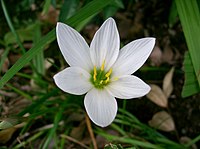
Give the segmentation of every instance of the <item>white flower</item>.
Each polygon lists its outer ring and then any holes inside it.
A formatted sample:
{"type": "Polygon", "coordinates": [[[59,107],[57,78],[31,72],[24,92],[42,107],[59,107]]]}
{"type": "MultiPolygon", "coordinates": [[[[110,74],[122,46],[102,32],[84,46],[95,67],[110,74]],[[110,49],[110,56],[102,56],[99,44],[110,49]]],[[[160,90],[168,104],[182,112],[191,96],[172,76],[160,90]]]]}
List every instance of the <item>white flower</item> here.
{"type": "Polygon", "coordinates": [[[155,44],[155,38],[144,38],[133,41],[125,46],[120,51],[120,41],[118,31],[115,22],[112,18],[107,19],[96,33],[91,43],[90,48],[82,36],[74,29],[62,23],[57,23],[56,32],[58,44],[65,59],[70,66],[55,75],[54,78],[56,85],[65,92],[72,94],[79,95],[86,94],[84,101],[85,108],[91,120],[97,125],[104,127],[108,126],[115,118],[117,111],[117,103],[115,97],[125,99],[137,98],[146,95],[150,91],[150,87],[140,79],[138,77],[131,75],[142,66],[149,56],[155,44]]]}

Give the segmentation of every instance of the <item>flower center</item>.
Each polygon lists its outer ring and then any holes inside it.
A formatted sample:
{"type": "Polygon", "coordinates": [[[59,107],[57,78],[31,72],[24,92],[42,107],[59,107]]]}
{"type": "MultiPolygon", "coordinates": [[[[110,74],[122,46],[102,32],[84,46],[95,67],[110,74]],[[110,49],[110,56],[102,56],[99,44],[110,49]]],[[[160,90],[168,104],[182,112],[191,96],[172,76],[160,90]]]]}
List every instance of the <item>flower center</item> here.
{"type": "Polygon", "coordinates": [[[91,76],[90,80],[94,86],[95,87],[99,89],[101,89],[108,84],[109,84],[110,80],[110,76],[112,72],[112,69],[111,69],[107,72],[104,71],[104,69],[105,61],[104,61],[100,69],[97,69],[95,65],[94,68],[91,74],[91,76]]]}

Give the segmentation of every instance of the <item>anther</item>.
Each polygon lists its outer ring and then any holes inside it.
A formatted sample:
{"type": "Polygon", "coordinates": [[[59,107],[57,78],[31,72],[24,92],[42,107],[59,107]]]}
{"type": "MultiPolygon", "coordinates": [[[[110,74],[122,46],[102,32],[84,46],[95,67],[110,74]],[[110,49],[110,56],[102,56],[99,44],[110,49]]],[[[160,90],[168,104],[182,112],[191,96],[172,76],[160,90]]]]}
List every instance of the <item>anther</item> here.
{"type": "Polygon", "coordinates": [[[109,81],[110,79],[108,76],[105,81],[106,85],[109,81]]]}
{"type": "Polygon", "coordinates": [[[111,74],[112,72],[112,69],[110,69],[108,73],[107,72],[105,76],[106,76],[107,79],[111,74]]]}
{"type": "Polygon", "coordinates": [[[104,60],[101,67],[101,71],[105,70],[104,69],[105,64],[105,60],[104,60]]]}
{"type": "Polygon", "coordinates": [[[101,86],[103,84],[103,80],[101,80],[100,83],[101,86]]]}
{"type": "Polygon", "coordinates": [[[95,65],[94,68],[93,80],[96,81],[97,72],[96,67],[95,65]]]}

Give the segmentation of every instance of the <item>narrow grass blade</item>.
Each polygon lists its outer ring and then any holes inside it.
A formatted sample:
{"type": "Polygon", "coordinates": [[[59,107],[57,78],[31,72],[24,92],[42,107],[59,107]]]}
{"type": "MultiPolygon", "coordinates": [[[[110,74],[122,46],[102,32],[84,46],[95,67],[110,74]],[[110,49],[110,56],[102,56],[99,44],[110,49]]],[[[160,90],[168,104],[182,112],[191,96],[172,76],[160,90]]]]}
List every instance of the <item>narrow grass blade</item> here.
{"type": "Polygon", "coordinates": [[[32,142],[43,135],[44,133],[44,131],[39,131],[41,132],[38,132],[30,137],[26,140],[21,142],[14,147],[12,148],[15,149],[24,148],[25,145],[32,142]]]}
{"type": "MultiPolygon", "coordinates": [[[[199,39],[200,31],[200,14],[198,6],[197,0],[190,0],[192,1],[184,0],[175,0],[178,13],[181,23],[186,40],[188,46],[189,52],[189,54],[191,58],[192,65],[194,70],[195,76],[193,75],[189,77],[196,77],[197,83],[199,87],[200,85],[200,60],[199,56],[200,48],[200,37],[199,39]]],[[[187,71],[188,67],[185,67],[185,71],[187,71]]],[[[192,79],[195,80],[195,78],[192,79]]],[[[186,81],[187,83],[187,80],[186,81]]]]}
{"type": "Polygon", "coordinates": [[[4,14],[10,29],[11,29],[11,30],[15,37],[17,42],[23,53],[25,53],[25,49],[22,44],[18,35],[14,28],[14,27],[11,21],[8,13],[5,5],[3,0],[1,0],[1,3],[4,14]]]}
{"type": "Polygon", "coordinates": [[[32,100],[32,97],[28,94],[19,89],[15,87],[10,84],[6,84],[6,86],[10,88],[15,92],[19,94],[25,98],[29,100],[32,100]]]}
{"type": "Polygon", "coordinates": [[[54,125],[52,129],[50,129],[48,136],[42,148],[43,149],[49,148],[48,147],[48,146],[55,133],[59,123],[62,117],[64,109],[64,107],[63,105],[56,115],[54,121],[54,125]]]}
{"type": "MultiPolygon", "coordinates": [[[[33,63],[34,67],[36,70],[37,71],[36,74],[39,73],[40,75],[44,75],[45,71],[44,64],[44,58],[43,47],[41,47],[40,51],[38,53],[33,59],[33,63]]],[[[39,40],[40,38],[41,40],[41,31],[39,22],[37,22],[35,27],[34,34],[34,38],[33,43],[36,44],[39,40]]]]}
{"type": "Polygon", "coordinates": [[[199,135],[196,137],[187,144],[186,146],[189,147],[191,146],[200,140],[200,135],[199,135]]]}
{"type": "Polygon", "coordinates": [[[27,113],[32,113],[32,112],[36,110],[34,109],[39,109],[40,107],[41,106],[42,106],[45,101],[51,97],[56,95],[58,93],[59,89],[55,88],[57,89],[54,89],[48,93],[47,93],[39,99],[35,100],[35,102],[29,106],[27,107],[22,111],[18,114],[18,116],[22,116],[27,113]]]}
{"type": "Polygon", "coordinates": [[[126,137],[128,138],[116,136],[106,133],[105,134],[102,130],[98,129],[96,129],[98,130],[94,132],[96,132],[101,136],[105,138],[110,141],[116,141],[122,143],[126,143],[130,144],[135,147],[138,146],[151,149],[165,149],[161,147],[162,146],[151,144],[151,143],[138,140],[137,140],[133,138],[130,138],[126,137]]]}
{"type": "MultiPolygon", "coordinates": [[[[41,48],[55,40],[55,29],[54,29],[51,31],[46,35],[42,38],[41,38],[39,42],[27,52],[13,65],[1,79],[0,82],[0,90],[4,85],[7,81],[8,81],[24,66],[41,50],[41,48]]],[[[114,1],[112,0],[94,0],[78,11],[77,12],[77,13],[66,21],[68,25],[73,26],[75,26],[79,24],[79,22],[83,21],[95,13],[100,12],[101,8],[102,9],[110,3],[114,1]]]]}
{"type": "Polygon", "coordinates": [[[78,31],[81,31],[86,24],[90,22],[93,17],[97,15],[97,13],[94,14],[83,21],[78,24],[75,29],[78,31]]]}
{"type": "Polygon", "coordinates": [[[45,1],[42,13],[44,15],[45,13],[46,15],[51,5],[51,0],[45,0],[45,1]]]}

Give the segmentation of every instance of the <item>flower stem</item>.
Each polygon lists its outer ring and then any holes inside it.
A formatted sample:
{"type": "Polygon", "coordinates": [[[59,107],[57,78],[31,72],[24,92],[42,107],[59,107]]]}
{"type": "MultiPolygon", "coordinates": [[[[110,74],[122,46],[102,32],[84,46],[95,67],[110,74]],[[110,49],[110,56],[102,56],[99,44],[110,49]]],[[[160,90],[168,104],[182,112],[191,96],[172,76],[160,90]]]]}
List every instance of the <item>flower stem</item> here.
{"type": "Polygon", "coordinates": [[[85,114],[86,123],[88,130],[89,134],[92,140],[93,145],[94,149],[98,149],[97,146],[96,140],[95,139],[94,134],[92,129],[90,120],[86,112],[85,114]]]}

